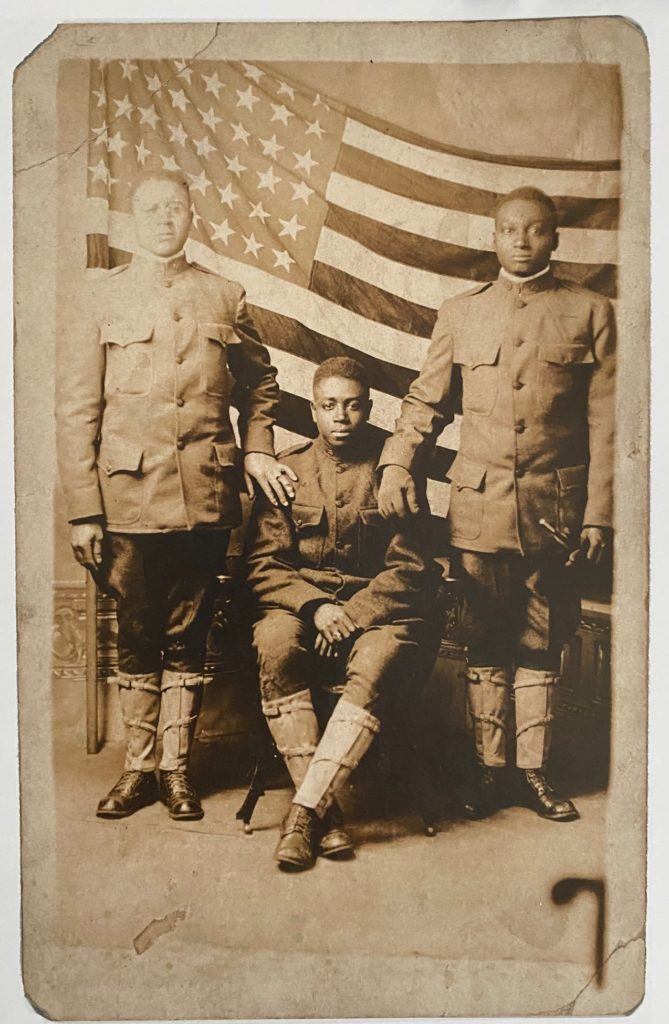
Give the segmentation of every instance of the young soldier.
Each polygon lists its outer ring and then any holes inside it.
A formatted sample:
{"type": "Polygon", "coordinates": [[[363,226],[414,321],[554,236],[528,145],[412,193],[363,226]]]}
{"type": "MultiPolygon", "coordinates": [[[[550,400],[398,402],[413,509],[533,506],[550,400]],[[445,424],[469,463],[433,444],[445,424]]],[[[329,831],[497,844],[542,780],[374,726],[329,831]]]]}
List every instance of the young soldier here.
{"type": "Polygon", "coordinates": [[[480,770],[478,792],[465,811],[474,818],[491,814],[501,803],[500,768],[504,766],[510,689],[514,687],[518,766],[529,804],[543,817],[564,822],[579,817],[572,802],[558,799],[545,776],[562,648],[579,623],[580,605],[575,576],[577,561],[599,562],[612,522],[612,460],[614,405],[615,325],[611,303],[600,295],[554,277],[548,261],[558,244],[556,207],[550,198],[535,188],[522,188],[503,197],[496,210],[494,244],[501,266],[499,278],[442,304],[425,366],[404,400],[396,431],[383,450],[379,508],[383,515],[408,516],[418,508],[412,470],[452,416],[451,387],[453,363],[459,368],[462,382],[463,417],[460,449],[448,474],[452,483],[449,519],[454,568],[464,579],[474,623],[468,653],[468,693],[480,770]]]}
{"type": "Polygon", "coordinates": [[[120,704],[128,741],[124,773],[98,807],[98,817],[124,818],[157,798],[154,751],[161,705],[164,725],[159,791],[173,819],[199,819],[204,812],[187,775],[188,758],[201,701],[205,650],[217,569],[223,565],[230,529],[241,520],[235,439],[228,412],[233,398],[239,407],[246,482],[256,481],[271,502],[286,501],[292,495],[291,472],[274,459],[272,429],[279,394],[275,372],[249,318],[241,286],[189,265],[182,250],[192,223],[187,185],[176,175],[152,172],[135,183],[131,203],[138,250],[128,265],[115,268],[90,287],[84,315],[64,329],[59,352],[57,414],[59,468],[68,506],[73,554],[117,600],[120,704]]]}
{"type": "Polygon", "coordinates": [[[260,611],[253,635],[258,657],[263,713],[297,790],[282,829],[276,856],[281,868],[299,870],[313,866],[317,851],[328,857],[350,852],[352,845],[333,799],[371,744],[380,727],[376,712],[380,695],[393,680],[407,682],[419,671],[426,613],[434,599],[439,576],[426,551],[426,523],[419,516],[403,524],[380,516],[377,505],[376,469],[381,446],[367,424],[371,407],[368,382],[362,366],[350,358],[333,358],[323,362],[314,375],[312,411],[319,437],[296,446],[280,456],[299,479],[291,509],[275,508],[260,500],[255,511],[248,558],[250,583],[260,611]],[[321,737],[310,689],[326,681],[344,683],[343,692],[321,737]]]}

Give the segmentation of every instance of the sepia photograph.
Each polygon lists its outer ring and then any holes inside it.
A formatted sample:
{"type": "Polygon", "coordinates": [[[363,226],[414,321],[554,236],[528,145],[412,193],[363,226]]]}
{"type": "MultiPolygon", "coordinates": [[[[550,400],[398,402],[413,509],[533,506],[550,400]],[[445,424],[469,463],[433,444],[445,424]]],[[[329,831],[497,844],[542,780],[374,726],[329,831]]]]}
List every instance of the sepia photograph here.
{"type": "Polygon", "coordinates": [[[34,1010],[51,1019],[125,1020],[627,1015],[644,999],[646,872],[649,303],[649,61],[643,30],[622,17],[497,22],[62,24],[14,73],[15,373],[23,981],[34,1010]]]}

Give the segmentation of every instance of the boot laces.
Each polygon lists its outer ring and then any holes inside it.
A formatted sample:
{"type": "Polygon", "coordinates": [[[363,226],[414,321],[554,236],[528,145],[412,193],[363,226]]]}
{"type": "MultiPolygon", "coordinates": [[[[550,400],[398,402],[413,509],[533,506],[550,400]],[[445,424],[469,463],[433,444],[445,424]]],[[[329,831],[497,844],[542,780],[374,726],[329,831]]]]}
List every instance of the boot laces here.
{"type": "Polygon", "coordinates": [[[197,798],[194,790],[185,772],[177,770],[164,773],[163,780],[165,787],[168,792],[171,799],[176,800],[192,800],[197,798]]]}
{"type": "Polygon", "coordinates": [[[143,777],[145,773],[138,771],[129,770],[123,773],[114,787],[112,791],[125,797],[131,797],[144,781],[143,777]]]}

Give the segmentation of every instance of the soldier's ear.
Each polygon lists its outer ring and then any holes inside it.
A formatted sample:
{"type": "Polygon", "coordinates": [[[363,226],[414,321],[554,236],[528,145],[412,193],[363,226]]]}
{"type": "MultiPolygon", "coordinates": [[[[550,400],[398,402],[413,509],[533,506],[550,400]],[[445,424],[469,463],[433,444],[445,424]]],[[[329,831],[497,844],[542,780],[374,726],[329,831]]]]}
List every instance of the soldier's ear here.
{"type": "Polygon", "coordinates": [[[370,398],[368,398],[366,406],[366,410],[367,418],[369,419],[371,412],[373,404],[373,400],[370,398]]]}
{"type": "Polygon", "coordinates": [[[557,250],[559,243],[559,232],[555,229],[554,236],[554,243],[552,249],[553,252],[557,250]]]}
{"type": "Polygon", "coordinates": [[[315,406],[313,401],[310,401],[310,408],[313,422],[316,423],[316,417],[315,406]]]}

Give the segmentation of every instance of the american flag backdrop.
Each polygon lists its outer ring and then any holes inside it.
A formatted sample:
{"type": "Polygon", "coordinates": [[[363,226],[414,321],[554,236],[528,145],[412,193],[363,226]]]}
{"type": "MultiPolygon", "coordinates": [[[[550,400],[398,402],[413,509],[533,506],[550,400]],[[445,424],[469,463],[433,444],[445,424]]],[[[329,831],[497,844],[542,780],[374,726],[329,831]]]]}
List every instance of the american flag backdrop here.
{"type": "MultiPolygon", "coordinates": [[[[155,168],[182,171],[190,183],[194,220],[186,252],[192,261],[243,284],[250,310],[277,368],[283,394],[277,438],[278,449],[312,434],[308,402],[314,366],[332,355],[353,355],[367,366],[373,388],[372,424],[384,433],[392,430],[402,397],[423,362],[438,307],[444,299],[497,276],[498,266],[492,247],[492,210],[499,196],[520,185],[535,185],[554,197],[560,213],[560,244],[555,265],[558,273],[615,299],[620,172],[617,163],[510,157],[456,149],[349,108],[282,77],[269,65],[238,62],[136,59],[91,63],[86,229],[89,267],[107,267],[129,259],[135,245],[129,212],[129,185],[138,172],[155,168]]],[[[459,442],[458,416],[441,437],[430,469],[429,496],[433,513],[445,514],[449,495],[445,475],[459,442]]]]}

